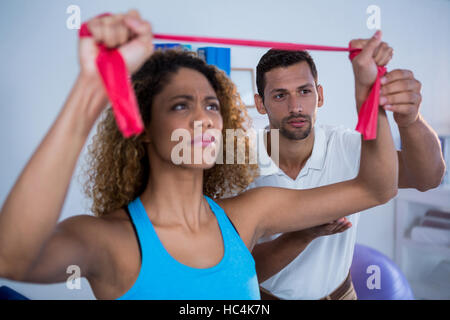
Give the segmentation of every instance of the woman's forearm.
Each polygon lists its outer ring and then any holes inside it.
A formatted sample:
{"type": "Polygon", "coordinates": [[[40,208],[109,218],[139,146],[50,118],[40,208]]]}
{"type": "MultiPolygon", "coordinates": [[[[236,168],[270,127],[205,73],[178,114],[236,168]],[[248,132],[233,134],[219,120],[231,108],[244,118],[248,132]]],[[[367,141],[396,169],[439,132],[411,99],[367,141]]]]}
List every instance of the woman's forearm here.
{"type": "MultiPolygon", "coordinates": [[[[362,140],[361,151],[360,169],[357,179],[358,183],[362,183],[375,198],[379,203],[385,203],[397,194],[398,182],[398,161],[397,154],[392,137],[388,120],[385,111],[380,108],[378,116],[377,127],[377,138],[373,140],[362,140]]],[[[368,88],[359,88],[356,85],[356,100],[358,111],[368,93],[368,88]]]]}
{"type": "Polygon", "coordinates": [[[0,275],[22,275],[38,255],[41,248],[46,240],[51,234],[58,220],[75,167],[83,146],[96,119],[107,102],[104,90],[99,80],[80,75],[77,79],[65,104],[54,123],[30,159],[11,190],[0,212],[0,275]]]}

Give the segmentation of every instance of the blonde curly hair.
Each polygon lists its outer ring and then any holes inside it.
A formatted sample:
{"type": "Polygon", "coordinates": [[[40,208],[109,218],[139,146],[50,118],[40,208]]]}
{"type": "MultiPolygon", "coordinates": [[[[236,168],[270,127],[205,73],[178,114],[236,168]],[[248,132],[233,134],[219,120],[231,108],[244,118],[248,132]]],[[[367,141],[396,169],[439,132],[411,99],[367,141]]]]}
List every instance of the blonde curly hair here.
{"type": "MultiPolygon", "coordinates": [[[[92,201],[91,211],[97,216],[101,216],[123,207],[140,195],[146,188],[150,172],[148,164],[152,162],[148,157],[143,134],[131,138],[125,139],[119,131],[111,108],[107,108],[102,115],[92,142],[88,147],[86,166],[84,172],[86,179],[84,186],[84,192],[92,201]]],[[[179,50],[168,50],[166,51],[156,51],[133,77],[133,84],[145,128],[150,123],[152,103],[155,96],[170,82],[171,76],[181,68],[190,68],[203,74],[208,80],[214,89],[220,102],[223,121],[222,142],[226,138],[225,129],[240,129],[247,132],[251,124],[245,107],[234,85],[224,72],[213,66],[207,64],[193,53],[179,50]]],[[[204,183],[203,188],[204,194],[212,198],[220,198],[241,192],[250,184],[259,173],[257,164],[249,164],[249,155],[246,151],[244,164],[221,164],[217,163],[211,168],[204,171],[204,183]]],[[[245,139],[245,150],[250,151],[249,139],[245,139]]],[[[235,136],[234,153],[239,145],[235,136]]]]}

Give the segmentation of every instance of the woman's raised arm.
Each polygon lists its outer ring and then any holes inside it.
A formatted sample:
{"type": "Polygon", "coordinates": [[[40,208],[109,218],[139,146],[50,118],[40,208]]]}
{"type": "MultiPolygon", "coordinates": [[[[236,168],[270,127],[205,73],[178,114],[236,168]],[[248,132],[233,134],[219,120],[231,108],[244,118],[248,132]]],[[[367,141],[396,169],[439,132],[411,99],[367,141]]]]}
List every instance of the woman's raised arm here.
{"type": "MultiPolygon", "coordinates": [[[[28,279],[31,266],[39,264],[37,260],[42,252],[47,256],[58,256],[58,250],[66,256],[73,254],[83,255],[87,251],[82,248],[84,241],[79,238],[80,234],[72,222],[63,224],[55,233],[56,226],[79,155],[96,120],[107,104],[107,97],[97,70],[95,60],[98,53],[97,43],[102,43],[108,47],[118,47],[130,72],[136,71],[152,53],[151,27],[149,23],[142,20],[137,12],[131,11],[126,14],[92,19],[88,25],[93,37],[80,39],[79,45],[80,73],[59,115],[20,175],[4,203],[0,213],[0,277],[18,280],[28,279]],[[51,248],[53,252],[48,252],[47,248],[51,248]]],[[[50,261],[47,265],[48,274],[55,272],[55,267],[50,261]]],[[[83,257],[78,256],[68,259],[83,262],[83,257]]],[[[41,276],[49,283],[48,275],[41,271],[41,276]]],[[[54,261],[64,261],[59,258],[54,261]]]]}
{"type": "MultiPolygon", "coordinates": [[[[280,232],[289,232],[323,224],[340,218],[387,202],[397,194],[398,164],[397,155],[392,138],[388,121],[384,110],[380,109],[378,119],[377,138],[373,140],[362,140],[360,168],[359,173],[355,179],[312,189],[304,190],[287,189],[271,187],[264,187],[249,190],[236,197],[223,200],[221,204],[236,224],[244,226],[241,233],[249,235],[244,239],[251,248],[259,237],[280,232]]],[[[356,102],[359,109],[368,94],[377,74],[376,55],[376,49],[381,40],[379,34],[369,40],[365,45],[362,51],[353,61],[356,89],[356,102]]]]}

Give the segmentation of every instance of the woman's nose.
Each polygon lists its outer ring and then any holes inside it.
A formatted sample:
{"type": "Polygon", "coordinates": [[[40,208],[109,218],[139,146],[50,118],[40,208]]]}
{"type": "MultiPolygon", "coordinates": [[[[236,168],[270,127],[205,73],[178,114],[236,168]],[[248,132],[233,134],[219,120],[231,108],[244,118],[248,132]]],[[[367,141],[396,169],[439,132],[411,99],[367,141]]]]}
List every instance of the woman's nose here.
{"type": "Polygon", "coordinates": [[[193,119],[193,124],[194,128],[196,128],[200,126],[205,130],[213,127],[213,122],[211,118],[207,113],[206,111],[201,108],[199,109],[201,110],[196,111],[194,116],[193,119]]]}

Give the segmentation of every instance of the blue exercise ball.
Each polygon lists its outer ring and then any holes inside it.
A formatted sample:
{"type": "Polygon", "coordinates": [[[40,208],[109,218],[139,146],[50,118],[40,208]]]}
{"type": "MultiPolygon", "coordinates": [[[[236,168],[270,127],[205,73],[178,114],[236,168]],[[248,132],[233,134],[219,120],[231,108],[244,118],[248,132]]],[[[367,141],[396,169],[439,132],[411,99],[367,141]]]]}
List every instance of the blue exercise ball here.
{"type": "Polygon", "coordinates": [[[392,260],[375,249],[357,243],[355,246],[352,265],[350,270],[352,279],[358,299],[363,300],[413,300],[414,296],[407,280],[396,264],[392,260]]]}

